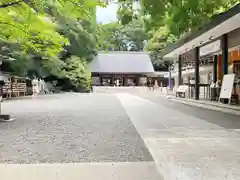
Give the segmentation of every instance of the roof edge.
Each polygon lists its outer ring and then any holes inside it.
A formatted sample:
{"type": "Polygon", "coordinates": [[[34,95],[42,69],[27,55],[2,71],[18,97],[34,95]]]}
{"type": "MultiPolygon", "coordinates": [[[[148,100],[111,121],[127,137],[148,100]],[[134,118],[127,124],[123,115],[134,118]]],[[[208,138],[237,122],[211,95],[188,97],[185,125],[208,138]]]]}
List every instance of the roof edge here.
{"type": "Polygon", "coordinates": [[[96,53],[101,54],[149,54],[150,52],[135,51],[99,51],[96,53]]]}

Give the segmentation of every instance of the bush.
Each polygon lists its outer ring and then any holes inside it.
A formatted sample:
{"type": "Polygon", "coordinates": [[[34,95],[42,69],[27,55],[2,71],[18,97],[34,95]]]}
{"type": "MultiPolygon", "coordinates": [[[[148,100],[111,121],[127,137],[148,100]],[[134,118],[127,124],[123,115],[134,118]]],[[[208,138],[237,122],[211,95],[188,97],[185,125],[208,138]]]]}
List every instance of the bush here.
{"type": "Polygon", "coordinates": [[[79,57],[75,56],[72,56],[66,60],[66,63],[64,67],[64,73],[66,78],[69,79],[70,83],[73,87],[73,90],[79,92],[86,91],[90,91],[91,87],[91,73],[88,69],[87,64],[85,60],[81,60],[79,57]]]}

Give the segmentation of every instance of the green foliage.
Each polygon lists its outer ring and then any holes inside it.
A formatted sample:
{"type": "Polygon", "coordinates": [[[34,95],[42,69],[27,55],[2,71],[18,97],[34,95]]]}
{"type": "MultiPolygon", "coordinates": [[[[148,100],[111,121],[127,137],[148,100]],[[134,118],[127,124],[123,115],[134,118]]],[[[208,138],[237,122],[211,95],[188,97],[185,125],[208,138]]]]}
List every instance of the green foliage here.
{"type": "Polygon", "coordinates": [[[66,39],[59,34],[55,31],[55,25],[47,17],[47,16],[41,13],[37,13],[31,8],[27,5],[23,3],[12,6],[6,8],[0,9],[0,29],[1,27],[0,38],[10,42],[19,44],[24,52],[26,53],[29,51],[34,52],[41,53],[45,56],[54,56],[62,50],[62,46],[66,43],[66,39]]]}
{"type": "Polygon", "coordinates": [[[93,59],[94,55],[96,55],[96,27],[96,5],[104,6],[109,2],[105,0],[44,0],[22,1],[2,0],[0,3],[0,26],[1,30],[0,35],[0,42],[4,42],[4,46],[7,46],[9,52],[3,51],[5,52],[0,51],[0,56],[7,59],[12,58],[17,60],[6,64],[3,67],[14,73],[22,76],[27,75],[33,75],[46,76],[53,75],[61,79],[65,79],[66,80],[75,87],[87,88],[90,84],[90,73],[87,69],[87,63],[93,59]]]}
{"type": "Polygon", "coordinates": [[[111,51],[142,51],[144,47],[144,42],[147,38],[145,31],[144,33],[144,29],[143,22],[140,20],[135,20],[124,26],[124,25],[117,22],[101,25],[99,26],[98,33],[99,45],[98,49],[104,51],[104,50],[111,51]]]}
{"type": "Polygon", "coordinates": [[[107,24],[101,25],[99,25],[98,30],[97,39],[98,37],[98,49],[101,50],[118,51],[120,51],[122,46],[122,42],[123,36],[122,38],[121,30],[123,27],[122,25],[116,22],[107,24]]]}
{"type": "MultiPolygon", "coordinates": [[[[170,33],[178,37],[187,32],[188,32],[197,27],[204,22],[208,21],[210,17],[221,12],[225,11],[240,2],[238,0],[186,0],[182,1],[174,0],[119,0],[121,7],[124,7],[129,10],[131,9],[133,3],[137,1],[141,7],[141,13],[146,24],[147,31],[153,30],[157,30],[158,28],[166,25],[170,33]]],[[[124,17],[124,11],[121,11],[122,15],[119,17],[124,17]]],[[[127,15],[129,15],[129,11],[127,11],[127,15]]],[[[130,12],[133,14],[134,12],[130,12]]]]}
{"type": "MultiPolygon", "coordinates": [[[[155,61],[159,61],[161,63],[165,63],[161,59],[160,54],[163,48],[164,48],[170,43],[174,43],[185,34],[195,29],[204,23],[210,21],[212,16],[221,12],[225,11],[233,6],[237,1],[233,0],[201,0],[195,1],[191,0],[185,1],[170,1],[168,0],[164,15],[154,10],[152,11],[151,16],[152,21],[156,21],[160,16],[162,17],[159,22],[159,28],[156,23],[148,28],[155,30],[154,34],[149,42],[149,49],[155,56],[155,61]],[[155,47],[151,48],[151,42],[155,42],[155,47]],[[161,25],[162,22],[166,25],[161,25]]],[[[146,9],[150,10],[147,6],[146,9]]]]}
{"type": "Polygon", "coordinates": [[[170,43],[174,43],[180,38],[187,33],[195,29],[200,25],[207,22],[211,20],[211,17],[222,12],[227,10],[232,7],[240,1],[238,0],[173,0],[118,0],[120,7],[118,13],[118,17],[120,22],[124,25],[129,24],[133,21],[135,12],[133,4],[137,2],[142,7],[138,10],[141,17],[138,19],[143,19],[144,22],[145,32],[148,36],[148,41],[147,46],[145,50],[150,52],[152,60],[155,66],[161,66],[165,68],[168,64],[164,61],[160,55],[162,50],[170,43]]]}
{"type": "Polygon", "coordinates": [[[145,50],[150,52],[151,59],[156,70],[157,69],[162,69],[167,70],[169,65],[168,61],[164,61],[160,55],[162,50],[163,49],[170,43],[172,43],[176,41],[177,39],[175,36],[171,35],[169,35],[169,31],[167,27],[168,26],[165,26],[161,27],[154,33],[152,38],[149,40],[145,50]]]}
{"type": "Polygon", "coordinates": [[[59,27],[59,31],[62,33],[64,33],[64,36],[67,37],[70,43],[69,45],[64,48],[70,53],[70,54],[86,58],[86,60],[91,61],[93,58],[96,52],[96,40],[93,34],[87,30],[86,25],[85,26],[79,22],[77,22],[73,24],[69,23],[70,21],[69,19],[67,22],[68,24],[68,28],[63,22],[59,27]]]}
{"type": "Polygon", "coordinates": [[[142,51],[144,48],[144,42],[147,38],[147,36],[144,29],[144,24],[142,20],[133,20],[123,28],[122,32],[125,36],[127,40],[128,44],[132,44],[133,45],[132,49],[130,46],[130,50],[133,49],[135,51],[142,51]]]}
{"type": "Polygon", "coordinates": [[[90,89],[91,77],[91,72],[88,71],[87,64],[85,60],[80,58],[76,56],[72,56],[67,59],[66,60],[64,68],[63,66],[63,71],[65,75],[65,77],[69,79],[72,83],[72,84],[75,88],[79,88],[90,89]]]}
{"type": "Polygon", "coordinates": [[[28,51],[33,52],[40,53],[44,56],[55,56],[61,51],[63,46],[68,43],[66,38],[60,35],[56,30],[56,25],[54,22],[54,16],[55,14],[74,19],[81,18],[87,18],[94,16],[93,9],[98,5],[100,5],[100,1],[92,1],[84,0],[79,2],[78,0],[46,0],[24,1],[17,1],[13,5],[13,1],[5,0],[0,2],[0,29],[1,27],[0,37],[1,39],[20,44],[24,51],[27,53],[28,51]],[[46,14],[53,6],[55,10],[54,14],[46,14]]]}
{"type": "MultiPolygon", "coordinates": [[[[66,38],[68,39],[70,45],[65,46],[63,51],[61,55],[61,63],[56,64],[57,68],[53,69],[61,69],[62,74],[62,78],[68,79],[75,90],[79,88],[83,88],[88,89],[90,88],[91,78],[91,74],[87,68],[87,63],[91,61],[97,53],[96,48],[96,38],[95,34],[96,30],[96,18],[88,19],[87,17],[77,18],[68,17],[65,13],[58,13],[54,17],[58,26],[57,31],[66,38]]],[[[90,13],[91,16],[96,15],[90,13]]]]}
{"type": "Polygon", "coordinates": [[[231,7],[237,2],[240,2],[236,0],[213,0],[215,1],[205,0],[194,1],[190,0],[192,1],[187,1],[183,3],[177,2],[175,2],[169,3],[168,10],[165,17],[169,29],[170,29],[171,33],[179,37],[185,33],[193,30],[197,27],[205,22],[209,21],[212,16],[221,12],[225,11],[231,7]]]}
{"type": "Polygon", "coordinates": [[[133,11],[132,7],[133,9],[132,5],[133,5],[131,0],[125,0],[123,1],[119,0],[119,8],[117,12],[117,16],[121,23],[121,24],[125,25],[129,23],[133,20],[133,14],[132,9],[133,11]]]}

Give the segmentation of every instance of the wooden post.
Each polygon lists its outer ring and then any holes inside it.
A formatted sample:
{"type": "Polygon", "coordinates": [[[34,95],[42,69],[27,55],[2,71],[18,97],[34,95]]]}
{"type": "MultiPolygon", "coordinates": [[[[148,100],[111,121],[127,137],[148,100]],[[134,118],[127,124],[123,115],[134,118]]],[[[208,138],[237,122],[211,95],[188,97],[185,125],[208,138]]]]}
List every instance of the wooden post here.
{"type": "Polygon", "coordinates": [[[102,76],[100,75],[99,74],[100,82],[101,87],[103,84],[102,76]]]}
{"type": "Polygon", "coordinates": [[[114,74],[110,75],[112,76],[111,79],[111,85],[114,86],[114,74]]]}
{"type": "Polygon", "coordinates": [[[178,85],[182,85],[182,60],[181,55],[179,55],[178,60],[178,85]]]}
{"type": "Polygon", "coordinates": [[[217,66],[218,56],[216,55],[214,56],[213,65],[213,82],[216,83],[217,79],[217,66]]]}
{"type": "Polygon", "coordinates": [[[199,47],[196,47],[195,50],[194,54],[195,64],[195,99],[198,100],[199,100],[199,93],[200,95],[199,89],[200,91],[199,86],[199,60],[200,58],[199,47]]]}
{"type": "Polygon", "coordinates": [[[223,70],[222,68],[223,74],[221,75],[225,76],[223,75],[228,74],[228,34],[223,34],[225,35],[222,35],[221,40],[222,54],[222,58],[223,68],[222,66],[223,70]]]}

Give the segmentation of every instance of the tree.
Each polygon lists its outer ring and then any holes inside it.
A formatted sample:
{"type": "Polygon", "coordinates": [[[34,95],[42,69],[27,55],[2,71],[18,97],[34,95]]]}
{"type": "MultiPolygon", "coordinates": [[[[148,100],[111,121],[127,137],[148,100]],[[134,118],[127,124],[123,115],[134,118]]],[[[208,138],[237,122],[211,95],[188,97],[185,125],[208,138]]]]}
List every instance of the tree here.
{"type": "Polygon", "coordinates": [[[16,74],[21,75],[33,74],[41,76],[46,76],[53,75],[61,79],[67,80],[73,87],[88,87],[90,82],[86,64],[93,59],[94,55],[96,55],[96,18],[95,10],[97,5],[104,5],[108,2],[97,0],[93,1],[87,0],[33,0],[35,1],[19,0],[14,1],[8,0],[3,0],[0,4],[0,26],[2,30],[0,33],[0,38],[6,43],[10,50],[7,56],[2,51],[0,54],[9,58],[15,58],[16,61],[8,63],[8,68],[16,74]],[[12,48],[12,44],[17,48],[12,48]]]}
{"type": "Polygon", "coordinates": [[[162,49],[164,49],[167,45],[176,41],[178,39],[174,36],[169,34],[169,30],[168,30],[167,26],[162,26],[164,27],[161,27],[154,33],[152,38],[149,40],[145,50],[150,52],[151,59],[153,63],[155,70],[164,70],[164,71],[168,70],[169,62],[162,59],[161,54],[162,49]]]}
{"type": "Polygon", "coordinates": [[[213,16],[227,10],[240,1],[238,0],[185,0],[132,0],[118,0],[121,4],[121,8],[123,8],[127,11],[122,10],[118,12],[122,13],[124,14],[119,15],[120,21],[125,23],[126,21],[120,19],[125,16],[124,13],[127,12],[127,16],[131,16],[128,14],[135,14],[131,7],[133,3],[137,1],[141,6],[140,10],[139,10],[145,25],[145,31],[148,35],[148,44],[146,50],[150,52],[152,60],[155,65],[165,67],[166,65],[166,61],[164,61],[160,55],[162,50],[170,43],[176,42],[176,41],[187,33],[195,29],[200,25],[210,20],[212,16],[213,16]]]}
{"type": "Polygon", "coordinates": [[[121,24],[125,25],[131,22],[132,21],[134,16],[133,15],[133,1],[131,0],[120,0],[118,1],[119,7],[119,8],[117,12],[117,15],[119,20],[121,24]]]}
{"type": "Polygon", "coordinates": [[[134,20],[125,26],[117,22],[101,25],[100,24],[98,35],[99,38],[101,38],[99,48],[100,50],[121,51],[142,51],[144,47],[144,42],[147,38],[145,31],[144,33],[144,29],[143,22],[140,20],[134,20]]]}
{"type": "MultiPolygon", "coordinates": [[[[126,38],[128,42],[128,44],[133,44],[135,48],[132,50],[137,51],[143,51],[144,47],[144,41],[147,40],[147,33],[146,35],[144,27],[144,23],[141,19],[138,19],[131,21],[129,24],[125,25],[126,26],[122,29],[122,33],[125,34],[126,38]]],[[[131,48],[130,49],[131,51],[131,48]]]]}
{"type": "Polygon", "coordinates": [[[167,12],[165,18],[166,18],[165,23],[166,21],[169,29],[170,29],[171,33],[179,37],[185,33],[186,33],[193,30],[198,27],[205,22],[210,21],[211,17],[224,11],[225,11],[230,8],[238,2],[240,1],[236,0],[216,0],[212,1],[206,0],[200,0],[198,1],[187,1],[183,3],[175,2],[169,3],[167,12]]]}
{"type": "Polygon", "coordinates": [[[0,29],[1,27],[0,37],[1,39],[13,42],[17,42],[26,51],[35,51],[39,53],[41,52],[45,55],[53,56],[60,52],[62,48],[67,42],[60,34],[55,31],[56,25],[55,27],[54,19],[47,14],[46,13],[52,6],[56,7],[55,9],[58,14],[63,14],[70,18],[78,18],[85,17],[89,16],[91,10],[95,8],[98,5],[102,5],[102,2],[105,3],[108,1],[96,1],[85,0],[81,1],[75,0],[33,0],[35,1],[19,0],[14,1],[8,0],[3,0],[0,4],[0,29]]]}
{"type": "MultiPolygon", "coordinates": [[[[146,32],[157,31],[161,27],[165,26],[169,29],[169,33],[179,38],[184,34],[194,29],[200,25],[207,21],[213,16],[227,10],[239,2],[239,0],[197,0],[199,1],[191,0],[178,1],[170,0],[119,0],[120,5],[121,3],[120,9],[128,9],[127,16],[129,13],[133,14],[135,13],[132,7],[133,2],[138,2],[141,6],[140,10],[139,10],[145,23],[146,32]]],[[[121,17],[124,17],[125,10],[118,11],[122,14],[119,15],[121,21],[121,17]]]]}
{"type": "Polygon", "coordinates": [[[49,16],[50,14],[51,20],[55,22],[57,32],[69,42],[62,47],[63,49],[57,58],[45,58],[41,57],[33,58],[40,62],[36,67],[42,67],[36,71],[40,72],[45,76],[49,76],[53,77],[58,80],[60,80],[60,84],[65,88],[69,89],[79,90],[79,88],[89,88],[90,83],[90,79],[89,72],[87,68],[86,64],[93,59],[96,54],[96,39],[95,35],[96,21],[95,15],[94,8],[90,9],[87,15],[79,16],[79,14],[75,14],[69,15],[69,8],[67,6],[59,11],[59,10],[55,3],[48,6],[46,11],[49,16]]]}
{"type": "Polygon", "coordinates": [[[120,23],[116,22],[112,22],[114,23],[105,24],[101,25],[101,23],[98,27],[97,35],[98,43],[98,48],[99,50],[108,51],[119,51],[123,50],[123,45],[124,47],[123,41],[123,37],[121,31],[121,30],[123,27],[120,23]]]}
{"type": "Polygon", "coordinates": [[[85,60],[81,60],[79,57],[75,56],[71,56],[65,61],[66,65],[63,68],[65,75],[65,77],[69,79],[71,81],[73,86],[73,90],[77,90],[76,91],[84,89],[90,89],[91,79],[91,73],[87,68],[87,64],[85,60]]]}
{"type": "Polygon", "coordinates": [[[15,42],[21,46],[22,50],[26,52],[31,51],[38,52],[36,53],[41,53],[46,56],[53,56],[62,50],[62,46],[66,43],[66,39],[65,39],[56,32],[54,24],[50,21],[48,21],[47,16],[42,13],[37,13],[25,3],[17,1],[16,3],[7,3],[7,1],[0,5],[0,21],[0,26],[1,30],[0,34],[0,38],[7,41],[11,42],[15,42]]]}
{"type": "Polygon", "coordinates": [[[87,63],[91,61],[97,53],[96,46],[95,27],[93,24],[97,22],[93,21],[82,18],[77,20],[77,19],[68,18],[63,16],[55,16],[58,24],[58,32],[68,39],[69,45],[65,46],[60,58],[63,63],[60,64],[60,68],[63,73],[63,78],[67,78],[70,82],[72,88],[79,91],[79,88],[85,88],[89,89],[91,81],[91,75],[87,67],[87,63]]]}
{"type": "MultiPolygon", "coordinates": [[[[158,29],[159,27],[167,25],[167,26],[170,31],[170,33],[178,37],[187,32],[188,32],[197,27],[204,22],[208,21],[213,15],[223,12],[240,2],[238,0],[197,0],[199,1],[191,0],[178,1],[172,0],[119,0],[121,6],[120,8],[124,7],[126,9],[131,10],[132,4],[137,1],[141,7],[140,11],[145,21],[148,31],[158,29]]],[[[121,13],[126,13],[122,9],[121,13]]],[[[120,17],[124,17],[124,14],[120,16],[120,17]]],[[[132,14],[135,12],[133,11],[130,13],[132,14]]],[[[126,12],[129,14],[129,11],[126,12]]]]}

